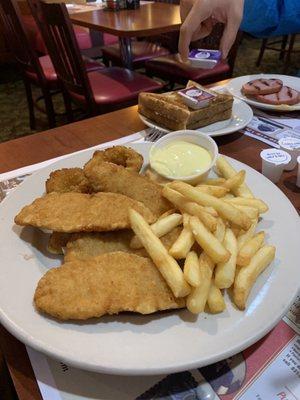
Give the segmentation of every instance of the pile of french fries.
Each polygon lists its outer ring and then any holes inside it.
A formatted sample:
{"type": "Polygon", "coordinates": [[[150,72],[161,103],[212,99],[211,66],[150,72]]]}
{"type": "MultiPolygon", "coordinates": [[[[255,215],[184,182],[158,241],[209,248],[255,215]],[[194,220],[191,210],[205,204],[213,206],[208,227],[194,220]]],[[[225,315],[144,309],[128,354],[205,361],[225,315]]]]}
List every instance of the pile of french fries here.
{"type": "Polygon", "coordinates": [[[256,233],[256,228],[261,214],[269,210],[264,200],[256,199],[245,182],[245,171],[236,171],[224,157],[218,157],[216,167],[219,178],[209,179],[195,187],[180,181],[169,182],[163,186],[163,196],[174,205],[174,210],[164,215],[150,227],[140,214],[131,209],[130,214],[131,225],[135,235],[131,243],[131,248],[139,248],[144,247],[172,291],[175,297],[186,297],[186,304],[189,311],[196,314],[204,312],[206,305],[212,314],[222,312],[226,307],[223,294],[223,289],[230,289],[231,297],[234,303],[239,309],[244,310],[251,289],[260,273],[271,263],[275,256],[275,246],[265,245],[265,235],[263,231],[256,233]],[[163,236],[179,225],[183,226],[181,233],[168,252],[159,238],[163,236]]]}

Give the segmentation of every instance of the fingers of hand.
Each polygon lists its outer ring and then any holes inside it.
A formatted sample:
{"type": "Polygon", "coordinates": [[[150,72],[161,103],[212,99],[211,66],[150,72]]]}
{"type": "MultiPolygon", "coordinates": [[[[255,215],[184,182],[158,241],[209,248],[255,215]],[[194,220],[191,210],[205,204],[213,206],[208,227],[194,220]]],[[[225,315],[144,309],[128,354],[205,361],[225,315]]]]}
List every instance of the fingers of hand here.
{"type": "Polygon", "coordinates": [[[236,39],[237,34],[242,20],[243,12],[243,1],[238,1],[228,10],[227,19],[221,40],[220,45],[220,49],[222,53],[222,59],[226,59],[230,50],[236,39]]]}

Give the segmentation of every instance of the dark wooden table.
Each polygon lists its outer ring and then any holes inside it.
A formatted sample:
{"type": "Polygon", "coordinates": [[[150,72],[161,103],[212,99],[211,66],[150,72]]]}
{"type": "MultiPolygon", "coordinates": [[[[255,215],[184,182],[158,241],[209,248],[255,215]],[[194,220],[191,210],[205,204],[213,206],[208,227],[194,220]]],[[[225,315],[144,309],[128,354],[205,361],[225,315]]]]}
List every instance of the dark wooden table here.
{"type": "Polygon", "coordinates": [[[133,10],[123,10],[117,11],[97,10],[79,13],[70,14],[71,21],[75,24],[90,28],[92,30],[110,33],[119,37],[121,54],[124,62],[124,66],[130,69],[132,68],[131,37],[142,37],[156,35],[167,32],[175,31],[179,29],[181,24],[179,5],[160,3],[150,3],[148,4],[141,4],[140,8],[133,10]]]}
{"type": "MultiPolygon", "coordinates": [[[[0,173],[77,151],[131,134],[145,128],[144,124],[139,119],[136,106],[118,111],[36,134],[0,144],[0,173]]],[[[39,391],[24,345],[8,333],[5,329],[0,327],[0,343],[16,390],[20,400],[42,400],[39,391]]],[[[238,133],[216,138],[221,153],[225,154],[245,163],[259,171],[261,166],[259,154],[262,149],[269,147],[263,143],[238,133]]],[[[296,186],[296,171],[284,173],[278,185],[291,201],[299,212],[300,208],[300,190],[296,186]]]]}

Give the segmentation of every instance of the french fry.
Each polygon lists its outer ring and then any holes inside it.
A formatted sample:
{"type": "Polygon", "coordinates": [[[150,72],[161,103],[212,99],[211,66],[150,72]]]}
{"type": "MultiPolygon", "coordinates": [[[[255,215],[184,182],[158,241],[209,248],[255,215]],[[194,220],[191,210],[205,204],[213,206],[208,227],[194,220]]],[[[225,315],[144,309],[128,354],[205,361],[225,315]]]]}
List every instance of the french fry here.
{"type": "MultiPolygon", "coordinates": [[[[157,237],[161,237],[168,233],[173,229],[182,223],[182,215],[177,213],[173,213],[173,214],[167,216],[163,218],[159,219],[153,224],[150,226],[152,231],[157,237]]],[[[139,249],[143,247],[141,242],[137,236],[133,237],[131,241],[130,246],[132,249],[139,249]]]]}
{"type": "Polygon", "coordinates": [[[227,193],[226,195],[222,197],[222,200],[234,198],[235,196],[231,193],[227,193]]]}
{"type": "Polygon", "coordinates": [[[200,185],[197,186],[197,189],[203,192],[219,198],[225,196],[229,191],[229,189],[225,187],[221,186],[217,186],[200,184],[200,185]]]}
{"type": "Polygon", "coordinates": [[[228,260],[230,256],[230,254],[225,248],[218,240],[204,225],[198,218],[193,216],[194,217],[190,217],[190,226],[195,239],[207,255],[211,258],[214,263],[216,263],[224,261],[224,262],[228,260]]]}
{"type": "Polygon", "coordinates": [[[129,216],[132,229],[141,242],[156,266],[166,281],[166,282],[171,289],[175,297],[184,297],[188,295],[191,289],[187,282],[185,281],[183,273],[180,267],[174,258],[170,256],[158,237],[153,232],[148,224],[140,214],[131,208],[129,211],[129,216]]]}
{"type": "Polygon", "coordinates": [[[189,224],[189,217],[187,214],[183,214],[183,225],[184,227],[182,231],[179,236],[173,244],[169,250],[169,254],[176,259],[181,259],[186,258],[186,257],[193,245],[195,240],[190,227],[189,224]]]}
{"type": "Polygon", "coordinates": [[[247,266],[240,269],[234,282],[233,297],[234,302],[239,309],[244,310],[245,308],[247,299],[251,290],[257,278],[261,273],[273,260],[275,256],[275,247],[271,246],[265,245],[257,251],[257,252],[252,258],[250,262],[247,266]]]}
{"type": "Polygon", "coordinates": [[[226,180],[224,184],[222,185],[226,188],[232,191],[232,190],[236,189],[243,184],[246,174],[245,170],[242,170],[237,173],[236,173],[226,180]]]}
{"type": "Polygon", "coordinates": [[[186,197],[191,201],[195,202],[203,206],[211,206],[216,209],[220,216],[235,224],[236,225],[240,226],[244,229],[248,229],[251,225],[251,221],[247,215],[226,201],[223,200],[202,192],[188,184],[183,182],[174,182],[169,185],[174,189],[178,191],[186,197]]]}
{"type": "Polygon", "coordinates": [[[186,280],[190,285],[194,287],[198,287],[200,285],[201,281],[201,277],[198,258],[197,253],[194,251],[190,251],[187,255],[186,259],[185,260],[184,267],[183,272],[184,270],[184,276],[186,280]]]}
{"type": "Polygon", "coordinates": [[[213,262],[208,255],[203,252],[199,258],[199,265],[201,277],[201,282],[199,286],[191,289],[191,293],[187,296],[187,307],[189,311],[195,314],[205,311],[204,310],[207,300],[210,288],[214,266],[213,262]]]}
{"type": "Polygon", "coordinates": [[[217,218],[218,216],[218,214],[216,210],[212,207],[209,206],[205,206],[203,207],[206,212],[217,218]]]}
{"type": "Polygon", "coordinates": [[[237,240],[238,250],[239,251],[246,242],[250,240],[253,236],[257,225],[258,220],[254,220],[251,225],[249,229],[244,233],[239,236],[237,240]]]}
{"type": "Polygon", "coordinates": [[[226,249],[231,253],[230,258],[226,262],[218,263],[215,270],[215,284],[219,289],[229,288],[233,284],[235,275],[236,268],[237,252],[237,241],[231,229],[227,227],[225,234],[223,244],[226,249]]]}
{"type": "Polygon", "coordinates": [[[219,313],[225,310],[226,306],[225,303],[224,298],[220,289],[212,282],[209,291],[207,301],[208,306],[210,310],[210,312],[215,313],[219,313]]]}
{"type": "Polygon", "coordinates": [[[216,228],[217,222],[216,218],[206,211],[205,208],[196,203],[185,200],[187,199],[183,195],[172,189],[168,186],[163,188],[162,193],[164,197],[168,199],[171,203],[175,205],[175,207],[188,214],[193,215],[198,217],[210,231],[214,231],[216,228]]]}
{"type": "Polygon", "coordinates": [[[231,229],[234,234],[236,238],[240,235],[240,232],[245,232],[238,227],[232,226],[231,225],[231,229]]]}
{"type": "Polygon", "coordinates": [[[224,178],[210,178],[212,179],[208,179],[203,182],[203,184],[208,185],[218,186],[222,186],[226,181],[226,179],[224,178]]]}
{"type": "Polygon", "coordinates": [[[224,243],[223,242],[225,235],[226,227],[222,219],[220,218],[218,218],[217,223],[217,227],[214,233],[215,237],[217,238],[220,243],[224,243]]]}
{"type": "MultiPolygon", "coordinates": [[[[216,164],[218,172],[223,177],[226,179],[229,179],[233,177],[237,172],[224,157],[220,156],[217,160],[216,164]]],[[[236,188],[231,189],[235,195],[247,198],[252,198],[254,197],[251,191],[245,182],[236,188]]]]}
{"type": "Polygon", "coordinates": [[[175,213],[176,213],[176,209],[171,209],[166,211],[158,217],[158,220],[160,220],[166,217],[175,213]]]}
{"type": "Polygon", "coordinates": [[[246,214],[247,214],[250,219],[258,219],[259,215],[259,212],[257,208],[248,206],[241,205],[235,204],[235,208],[236,207],[242,211],[246,214]]]}
{"type": "Polygon", "coordinates": [[[253,236],[250,240],[245,243],[239,251],[237,259],[237,263],[238,265],[243,267],[247,266],[250,262],[252,258],[262,245],[263,245],[265,237],[265,233],[262,231],[253,236]]]}
{"type": "Polygon", "coordinates": [[[237,197],[230,199],[226,200],[226,202],[230,203],[236,206],[237,205],[244,206],[253,207],[258,209],[259,213],[263,213],[267,212],[269,208],[268,207],[266,203],[259,199],[255,198],[250,198],[237,197]]]}

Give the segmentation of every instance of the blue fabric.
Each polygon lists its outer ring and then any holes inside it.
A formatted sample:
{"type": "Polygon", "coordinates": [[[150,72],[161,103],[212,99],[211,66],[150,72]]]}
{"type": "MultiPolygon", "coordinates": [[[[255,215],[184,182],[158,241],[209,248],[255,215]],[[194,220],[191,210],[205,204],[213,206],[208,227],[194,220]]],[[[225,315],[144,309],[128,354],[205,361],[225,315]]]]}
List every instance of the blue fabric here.
{"type": "Polygon", "coordinates": [[[300,0],[245,0],[244,7],[244,16],[240,29],[257,37],[261,37],[278,36],[287,34],[300,33],[300,0]]]}

